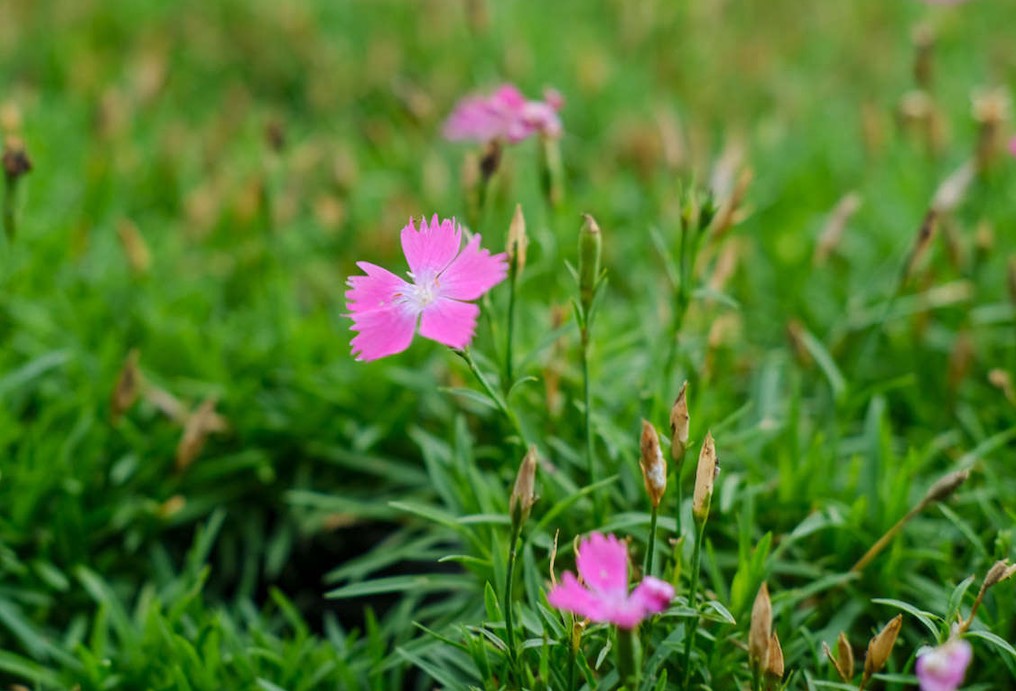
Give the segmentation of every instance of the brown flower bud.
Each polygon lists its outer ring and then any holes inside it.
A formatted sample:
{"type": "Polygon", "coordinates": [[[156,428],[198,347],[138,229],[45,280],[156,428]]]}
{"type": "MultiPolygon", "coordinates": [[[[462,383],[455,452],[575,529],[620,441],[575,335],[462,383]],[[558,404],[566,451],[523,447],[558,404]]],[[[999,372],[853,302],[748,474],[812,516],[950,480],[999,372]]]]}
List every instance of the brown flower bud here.
{"type": "Polygon", "coordinates": [[[654,508],[658,507],[665,492],[667,483],[667,465],[662,453],[657,432],[653,426],[647,421],[643,419],[640,443],[640,464],[647,493],[654,508]]]}
{"type": "Polygon", "coordinates": [[[210,433],[222,431],[226,428],[225,420],[215,412],[216,401],[213,397],[205,400],[202,404],[187,417],[182,437],[177,447],[176,460],[176,467],[178,471],[184,471],[197,458],[204,446],[210,433]]]}
{"type": "Polygon", "coordinates": [[[772,608],[767,584],[763,583],[759,589],[751,611],[748,645],[749,659],[752,665],[759,668],[766,668],[770,647],[770,640],[772,636],[772,608]]]}
{"type": "Polygon", "coordinates": [[[511,518],[514,531],[518,531],[528,518],[532,507],[535,502],[535,476],[537,465],[536,447],[531,444],[520,466],[509,503],[509,514],[511,518]]]}
{"type": "Polygon", "coordinates": [[[852,648],[844,632],[841,632],[837,640],[837,669],[842,679],[846,682],[853,678],[855,665],[855,662],[852,648]]]}
{"type": "Polygon", "coordinates": [[[133,406],[137,399],[141,388],[141,374],[138,367],[139,351],[133,348],[128,354],[120,372],[110,402],[110,410],[111,420],[115,424],[123,414],[133,406]]]}
{"type": "Polygon", "coordinates": [[[8,137],[3,150],[2,159],[2,166],[8,185],[12,184],[20,178],[32,170],[32,164],[26,152],[23,142],[18,137],[8,137]]]}
{"type": "Polygon", "coordinates": [[[902,626],[903,616],[899,614],[887,623],[884,628],[869,641],[865,659],[863,676],[861,685],[862,689],[871,677],[882,669],[887,661],[902,626]]]}
{"type": "Polygon", "coordinates": [[[151,264],[151,254],[148,247],[136,225],[128,219],[122,219],[117,226],[117,233],[132,272],[139,276],[147,273],[151,264]]]}
{"type": "Polygon", "coordinates": [[[526,250],[528,243],[525,220],[521,208],[521,204],[517,204],[509,227],[506,251],[509,259],[509,263],[514,269],[516,275],[521,274],[526,262],[526,250]]]}
{"type": "Polygon", "coordinates": [[[783,651],[776,632],[774,631],[771,636],[768,647],[767,659],[765,664],[764,673],[766,677],[772,680],[781,680],[784,674],[785,670],[783,651]]]}
{"type": "Polygon", "coordinates": [[[710,431],[707,434],[702,446],[697,466],[692,509],[694,518],[698,523],[706,520],[708,516],[715,480],[719,470],[714,441],[710,431]]]}
{"type": "Polygon", "coordinates": [[[670,425],[672,437],[671,442],[671,456],[678,468],[682,464],[689,438],[689,426],[690,420],[686,398],[687,388],[687,380],[682,385],[670,413],[670,425]]]}
{"type": "Polygon", "coordinates": [[[1012,576],[1016,571],[1016,565],[1010,565],[1008,560],[999,560],[990,568],[985,577],[982,587],[982,592],[1012,576]]]}
{"type": "Polygon", "coordinates": [[[970,472],[969,468],[950,473],[941,478],[930,487],[921,503],[925,505],[945,500],[961,485],[968,479],[970,472]]]}

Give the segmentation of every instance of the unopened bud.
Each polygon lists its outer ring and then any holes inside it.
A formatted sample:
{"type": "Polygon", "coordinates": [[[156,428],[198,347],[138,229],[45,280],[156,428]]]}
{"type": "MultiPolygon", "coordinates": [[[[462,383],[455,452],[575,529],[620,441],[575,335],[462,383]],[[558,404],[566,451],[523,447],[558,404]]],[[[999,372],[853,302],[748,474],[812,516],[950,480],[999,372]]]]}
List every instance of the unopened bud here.
{"type": "Polygon", "coordinates": [[[532,507],[535,502],[535,476],[537,465],[536,447],[531,445],[528,450],[520,466],[512,493],[510,497],[509,512],[514,530],[519,530],[528,518],[532,507]]]}
{"type": "Polygon", "coordinates": [[[935,208],[930,208],[926,214],[919,229],[917,237],[909,255],[904,275],[905,279],[909,279],[913,274],[916,267],[927,251],[934,237],[935,231],[937,226],[938,214],[935,208]]]}
{"type": "Polygon", "coordinates": [[[759,589],[751,611],[748,645],[749,659],[752,665],[759,668],[766,668],[772,633],[772,608],[767,584],[763,583],[759,589]]]}
{"type": "Polygon", "coordinates": [[[670,413],[671,443],[671,456],[678,468],[682,464],[689,438],[689,415],[686,397],[687,389],[687,380],[682,385],[670,413]]]}
{"type": "Polygon", "coordinates": [[[783,651],[776,632],[772,632],[768,647],[767,659],[764,669],[765,676],[771,680],[781,680],[784,674],[785,670],[783,651]]]}
{"type": "Polygon", "coordinates": [[[1016,565],[1010,565],[1008,560],[999,560],[990,568],[985,577],[982,587],[983,592],[995,585],[1011,577],[1016,571],[1016,565]]]}
{"type": "Polygon", "coordinates": [[[590,214],[584,214],[584,222],[580,230],[579,245],[579,262],[578,266],[580,298],[583,311],[588,315],[599,276],[602,251],[602,237],[600,229],[595,219],[590,214]]]}
{"type": "Polygon", "coordinates": [[[510,264],[516,276],[521,273],[526,263],[526,251],[528,243],[525,221],[520,204],[517,204],[509,227],[506,251],[510,264]]]}
{"type": "Polygon", "coordinates": [[[147,273],[151,264],[151,254],[143,237],[135,224],[131,220],[123,219],[117,224],[117,233],[131,270],[137,275],[143,275],[147,273]]]}
{"type": "Polygon", "coordinates": [[[654,508],[658,507],[665,492],[667,481],[667,465],[662,453],[657,432],[653,426],[647,421],[643,419],[640,443],[640,464],[647,493],[654,508]]]}
{"type": "Polygon", "coordinates": [[[841,631],[837,640],[837,670],[843,680],[848,681],[853,678],[855,665],[855,662],[852,648],[844,632],[841,631]]]}
{"type": "Polygon", "coordinates": [[[119,374],[110,402],[111,421],[115,424],[124,413],[133,406],[139,395],[141,384],[141,376],[138,366],[139,353],[137,349],[132,349],[128,355],[119,374]]]}
{"type": "Polygon", "coordinates": [[[862,687],[875,674],[883,668],[888,659],[902,626],[902,615],[901,613],[887,623],[885,627],[869,641],[865,659],[862,687]]]}
{"type": "Polygon", "coordinates": [[[939,185],[933,197],[932,208],[939,214],[946,214],[954,211],[966,197],[967,191],[974,177],[976,170],[975,163],[971,160],[962,165],[939,185]]]}
{"type": "Polygon", "coordinates": [[[936,481],[929,489],[922,501],[925,505],[945,500],[961,485],[968,479],[970,472],[969,468],[950,473],[936,481]]]}
{"type": "Polygon", "coordinates": [[[7,184],[10,185],[32,170],[32,164],[26,152],[23,142],[18,137],[8,137],[3,150],[2,159],[2,165],[7,184]]]}
{"type": "Polygon", "coordinates": [[[500,165],[502,149],[499,140],[495,139],[489,142],[480,160],[479,165],[482,181],[484,185],[492,178],[497,171],[500,165]]]}
{"type": "Polygon", "coordinates": [[[700,523],[706,520],[708,516],[715,480],[719,470],[714,441],[710,431],[708,432],[703,443],[697,465],[692,509],[695,520],[700,523]]]}

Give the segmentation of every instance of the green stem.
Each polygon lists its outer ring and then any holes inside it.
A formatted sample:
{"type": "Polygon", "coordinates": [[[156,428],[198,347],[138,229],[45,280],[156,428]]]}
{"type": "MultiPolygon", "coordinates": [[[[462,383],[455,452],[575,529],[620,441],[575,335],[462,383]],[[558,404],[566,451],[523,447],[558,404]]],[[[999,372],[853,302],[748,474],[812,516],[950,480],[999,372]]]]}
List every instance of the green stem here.
{"type": "Polygon", "coordinates": [[[617,627],[617,645],[619,680],[619,689],[626,689],[630,691],[635,691],[638,687],[638,669],[635,661],[634,630],[617,627]]]}
{"type": "Polygon", "coordinates": [[[464,360],[484,390],[498,409],[507,419],[512,426],[519,439],[519,443],[524,449],[526,446],[526,439],[518,419],[503,399],[495,390],[479,369],[471,355],[468,347],[461,350],[452,350],[464,360]]]}
{"type": "Polygon", "coordinates": [[[3,225],[8,241],[13,241],[16,234],[16,229],[15,206],[17,181],[8,179],[5,186],[5,192],[3,202],[3,225]]]}
{"type": "MultiPolygon", "coordinates": [[[[582,325],[581,332],[581,352],[583,384],[584,410],[585,448],[588,476],[588,481],[591,483],[596,481],[598,477],[596,470],[593,433],[591,422],[591,401],[589,367],[589,326],[587,322],[582,325]]],[[[599,519],[600,514],[598,498],[593,498],[595,516],[599,519]]]]}
{"type": "Polygon", "coordinates": [[[518,271],[516,262],[512,260],[509,271],[509,298],[507,318],[507,327],[505,361],[505,380],[503,385],[506,395],[514,381],[513,364],[513,341],[516,294],[518,271]]]}
{"type": "Polygon", "coordinates": [[[675,514],[676,528],[676,533],[675,538],[679,540],[682,535],[682,517],[683,489],[681,483],[681,466],[679,465],[675,470],[676,510],[675,514]]]}
{"type": "Polygon", "coordinates": [[[658,515],[658,506],[653,506],[651,510],[651,518],[650,529],[644,574],[648,576],[652,575],[654,552],[656,538],[658,515]]]}
{"type": "Polygon", "coordinates": [[[510,538],[509,555],[505,587],[504,606],[504,611],[506,631],[506,640],[510,664],[513,670],[516,666],[516,658],[513,617],[513,604],[512,597],[514,569],[517,555],[517,545],[520,531],[520,527],[514,527],[510,538]]]}
{"type": "MultiPolygon", "coordinates": [[[[706,520],[701,520],[693,551],[693,558],[688,602],[688,606],[697,610],[697,594],[702,546],[704,539],[706,520]]],[[[688,632],[686,636],[683,663],[683,678],[682,688],[687,688],[691,674],[690,660],[699,621],[698,616],[689,619],[688,632]]]]}
{"type": "Polygon", "coordinates": [[[568,633],[568,669],[567,673],[568,683],[567,689],[576,689],[575,678],[577,655],[577,647],[575,644],[575,630],[576,618],[574,614],[570,616],[570,627],[568,633]]]}

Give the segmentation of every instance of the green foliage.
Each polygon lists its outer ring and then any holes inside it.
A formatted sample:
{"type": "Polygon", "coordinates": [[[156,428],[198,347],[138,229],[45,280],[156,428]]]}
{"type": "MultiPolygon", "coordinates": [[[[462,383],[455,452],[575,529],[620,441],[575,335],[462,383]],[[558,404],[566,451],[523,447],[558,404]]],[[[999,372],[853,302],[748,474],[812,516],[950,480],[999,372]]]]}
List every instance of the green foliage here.
{"type": "MultiPolygon", "coordinates": [[[[687,379],[692,450],[712,431],[721,466],[701,544],[691,514],[694,453],[673,474],[660,510],[653,572],[678,586],[672,606],[637,631],[642,689],[748,687],[748,620],[759,585],[768,582],[790,688],[846,688],[821,651],[845,631],[859,660],[870,637],[899,612],[905,625],[880,682],[887,689],[911,685],[917,649],[944,641],[973,608],[983,576],[996,560],[1014,559],[1016,308],[1006,289],[1007,262],[1016,254],[1016,159],[1004,155],[976,175],[912,270],[907,268],[920,224],[941,183],[975,154],[981,127],[971,115],[971,95],[980,87],[1016,88],[1016,56],[1005,3],[839,2],[384,3],[358,2],[7,0],[0,9],[0,135],[22,140],[34,167],[3,202],[17,218],[17,235],[0,249],[0,682],[37,688],[174,689],[612,688],[619,682],[612,627],[577,622],[547,604],[551,580],[574,568],[574,537],[598,530],[629,538],[632,565],[643,564],[652,521],[637,462],[640,419],[667,430],[669,403],[687,379]],[[441,140],[441,122],[459,96],[506,81],[535,96],[545,84],[564,93],[562,170],[549,171],[537,141],[508,147],[472,227],[493,250],[503,246],[516,202],[523,206],[530,243],[527,264],[514,283],[514,324],[507,342],[508,284],[488,296],[468,362],[419,337],[407,353],[372,364],[350,359],[343,283],[362,259],[403,272],[397,232],[411,215],[471,215],[462,146],[441,140]],[[523,530],[508,604],[509,495],[526,439],[539,447],[538,500],[523,530]],[[950,470],[972,471],[956,493],[917,512],[863,570],[850,568],[950,470]],[[935,37],[930,83],[914,85],[911,31],[920,23],[935,37]],[[204,400],[222,417],[192,455],[181,460],[185,428],[204,400]],[[594,216],[602,231],[602,273],[578,257],[582,212],[594,216]],[[138,349],[138,400],[115,412],[110,402],[130,350],[138,349]],[[827,255],[819,257],[838,202],[853,191],[862,202],[827,255]],[[920,85],[935,112],[923,126],[900,115],[920,85]],[[518,660],[508,654],[506,606],[512,607],[518,660]]],[[[1016,679],[1016,588],[1010,579],[988,590],[966,634],[976,653],[967,683],[987,689],[1016,679]]]]}

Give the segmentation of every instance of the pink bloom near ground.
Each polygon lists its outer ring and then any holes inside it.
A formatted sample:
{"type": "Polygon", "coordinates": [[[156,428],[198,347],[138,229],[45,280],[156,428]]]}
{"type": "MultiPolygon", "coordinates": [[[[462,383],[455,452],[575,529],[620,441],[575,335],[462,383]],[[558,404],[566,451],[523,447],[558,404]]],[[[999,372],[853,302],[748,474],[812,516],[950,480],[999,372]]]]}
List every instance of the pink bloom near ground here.
{"type": "Polygon", "coordinates": [[[451,140],[470,140],[483,142],[501,138],[515,144],[537,133],[552,137],[559,137],[563,129],[557,113],[564,103],[558,92],[549,89],[544,93],[545,101],[528,101],[514,85],[503,85],[489,95],[470,95],[458,103],[444,126],[444,136],[451,140]]]}
{"type": "Polygon", "coordinates": [[[353,321],[352,330],[358,334],[352,339],[352,354],[359,360],[369,361],[402,352],[409,347],[418,326],[422,336],[456,349],[463,349],[471,343],[480,309],[472,303],[507,276],[507,256],[503,253],[492,255],[480,246],[481,236],[475,235],[462,248],[460,226],[453,220],[441,220],[434,214],[429,224],[422,218],[418,230],[412,220],[401,231],[402,248],[409,266],[410,283],[383,268],[367,262],[357,262],[358,267],[367,275],[350,277],[347,282],[350,289],[346,292],[347,308],[353,321]]]}
{"type": "Polygon", "coordinates": [[[594,533],[580,544],[576,559],[577,571],[586,585],[581,584],[573,573],[566,571],[561,582],[549,592],[548,601],[556,608],[572,612],[596,622],[612,623],[624,629],[633,629],[648,615],[663,611],[674,597],[674,589],[669,583],[653,577],[646,577],[629,595],[628,588],[628,563],[627,546],[613,535],[605,536],[599,533],[594,533]]]}
{"type": "Polygon", "coordinates": [[[970,643],[961,639],[952,639],[937,648],[928,648],[918,654],[916,669],[921,691],[955,691],[962,683],[968,666],[972,658],[972,649],[970,643]]]}

